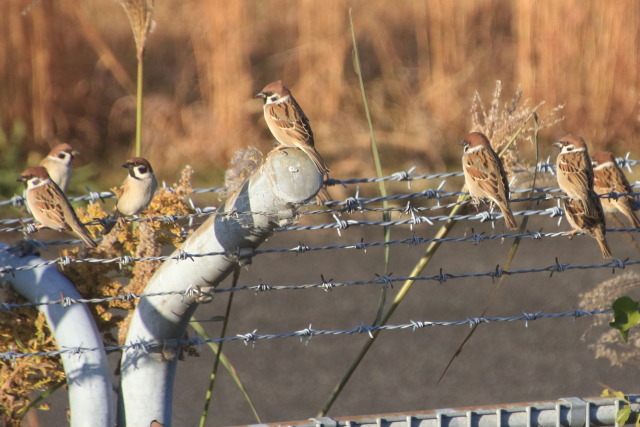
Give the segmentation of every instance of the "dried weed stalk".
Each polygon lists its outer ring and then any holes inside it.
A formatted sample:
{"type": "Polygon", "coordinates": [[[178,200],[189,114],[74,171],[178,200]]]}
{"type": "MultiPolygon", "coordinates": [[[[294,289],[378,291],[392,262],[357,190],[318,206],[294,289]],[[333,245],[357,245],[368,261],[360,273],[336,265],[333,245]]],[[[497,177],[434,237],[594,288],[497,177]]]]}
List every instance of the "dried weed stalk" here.
{"type": "MultiPolygon", "coordinates": [[[[619,336],[618,331],[608,326],[611,318],[607,316],[595,316],[592,324],[583,336],[583,340],[588,336],[595,336],[596,340],[589,340],[588,347],[595,352],[595,358],[607,358],[612,366],[622,366],[629,363],[634,364],[640,363],[640,335],[635,327],[630,332],[627,344],[619,336]]],[[[640,294],[640,273],[629,271],[599,284],[592,290],[581,295],[580,308],[587,310],[595,310],[610,307],[617,298],[626,295],[631,296],[640,294]]]]}
{"type": "MultiPolygon", "coordinates": [[[[0,361],[0,425],[7,426],[19,426],[31,399],[34,391],[45,391],[64,381],[64,374],[62,370],[60,358],[56,356],[34,356],[32,357],[0,361]]],[[[26,352],[55,351],[57,347],[52,334],[46,323],[45,315],[40,313],[32,307],[0,312],[0,347],[5,349],[26,352]]],[[[2,302],[13,303],[21,302],[13,292],[9,292],[8,287],[2,286],[2,302]]],[[[44,411],[49,409],[48,404],[42,404],[37,408],[44,411]]]]}
{"type": "MultiPolygon", "coordinates": [[[[478,90],[474,95],[471,107],[472,131],[482,132],[487,136],[496,152],[501,151],[526,120],[543,105],[544,101],[532,106],[531,99],[522,100],[522,89],[519,87],[510,101],[501,106],[501,97],[503,88],[501,80],[497,80],[488,110],[484,105],[478,90]]],[[[533,134],[533,123],[531,120],[527,126],[519,135],[503,156],[504,167],[509,171],[515,168],[523,166],[517,148],[517,141],[525,140],[533,134]]],[[[552,126],[563,120],[565,117],[558,117],[559,112],[563,109],[564,105],[557,105],[548,114],[539,117],[539,129],[552,126]]]]}
{"type": "Polygon", "coordinates": [[[256,170],[260,167],[263,162],[263,155],[256,147],[249,147],[246,149],[241,149],[236,151],[231,159],[230,166],[225,172],[225,190],[221,197],[226,197],[225,209],[230,208],[233,204],[235,197],[248,177],[256,170]]]}
{"type": "Polygon", "coordinates": [[[141,60],[143,56],[147,37],[151,30],[153,25],[153,22],[151,18],[154,5],[154,0],[118,0],[125,11],[129,20],[133,33],[137,50],[137,56],[138,60],[141,60]]]}

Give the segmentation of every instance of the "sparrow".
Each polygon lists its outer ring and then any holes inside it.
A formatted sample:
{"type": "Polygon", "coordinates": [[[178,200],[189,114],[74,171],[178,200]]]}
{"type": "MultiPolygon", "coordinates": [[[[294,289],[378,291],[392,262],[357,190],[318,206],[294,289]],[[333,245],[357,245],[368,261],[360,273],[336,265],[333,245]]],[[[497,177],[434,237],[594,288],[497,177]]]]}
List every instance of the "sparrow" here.
{"type": "MultiPolygon", "coordinates": [[[[599,195],[613,193],[632,193],[632,189],[625,175],[617,163],[613,154],[609,152],[596,152],[591,155],[594,174],[594,192],[599,195]]],[[[606,197],[600,199],[603,209],[607,212],[619,211],[627,217],[634,228],[640,228],[640,221],[634,211],[636,201],[634,196],[625,195],[614,198],[606,197]]]]}
{"type": "Polygon", "coordinates": [[[484,134],[477,132],[472,132],[463,139],[459,144],[463,146],[464,152],[462,159],[462,163],[465,179],[470,195],[476,204],[482,199],[488,199],[492,207],[497,205],[505,219],[507,227],[515,230],[518,226],[509,205],[509,186],[506,173],[499,157],[492,148],[488,139],[484,134]]]}
{"type": "Polygon", "coordinates": [[[66,192],[73,170],[71,163],[75,156],[81,153],[73,148],[67,143],[63,143],[55,146],[44,159],[40,162],[40,166],[45,167],[47,170],[51,179],[65,192],[66,192]]]}
{"type": "Polygon", "coordinates": [[[600,199],[593,190],[594,182],[594,175],[591,162],[586,144],[582,137],[570,134],[552,144],[562,149],[557,158],[556,166],[557,178],[560,188],[567,194],[568,198],[564,200],[565,213],[569,222],[574,228],[572,234],[580,230],[584,231],[596,239],[604,258],[610,258],[612,254],[605,237],[606,231],[606,223],[600,199]]]}
{"type": "Polygon", "coordinates": [[[97,246],[91,237],[88,231],[85,227],[79,220],[73,208],[68,201],[60,187],[51,179],[45,167],[40,167],[29,168],[23,171],[17,181],[23,182],[26,188],[26,202],[35,219],[38,223],[38,228],[45,227],[60,231],[73,231],[80,237],[87,247],[94,248],[97,246]]]}
{"type": "MultiPolygon", "coordinates": [[[[129,216],[136,215],[148,207],[158,187],[158,183],[150,164],[146,159],[139,157],[134,157],[127,160],[121,167],[128,169],[128,174],[123,183],[120,189],[120,195],[115,207],[115,216],[118,221],[121,221],[122,216],[129,216]]],[[[116,223],[112,223],[104,227],[103,234],[108,233],[116,223]]]]}
{"type": "Polygon", "coordinates": [[[260,97],[264,99],[263,107],[265,120],[271,132],[280,145],[275,150],[280,150],[287,147],[299,148],[309,156],[323,176],[328,174],[329,168],[315,147],[313,133],[307,117],[292,95],[289,89],[284,86],[280,80],[267,84],[255,97],[260,97]]]}

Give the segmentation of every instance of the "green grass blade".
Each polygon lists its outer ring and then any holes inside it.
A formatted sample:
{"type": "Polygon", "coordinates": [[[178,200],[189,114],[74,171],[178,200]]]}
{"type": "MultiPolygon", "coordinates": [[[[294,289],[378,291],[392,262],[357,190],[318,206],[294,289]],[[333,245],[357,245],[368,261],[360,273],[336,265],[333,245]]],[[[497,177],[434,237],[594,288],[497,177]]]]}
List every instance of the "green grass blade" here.
{"type": "MultiPolygon", "coordinates": [[[[223,353],[223,341],[220,344],[208,343],[210,347],[216,356],[213,367],[208,388],[205,397],[205,402],[199,425],[200,427],[204,427],[208,414],[218,370],[219,363],[222,363],[231,375],[234,381],[245,397],[258,423],[261,422],[254,404],[247,391],[241,381],[235,369],[223,353]]],[[[230,315],[233,298],[234,293],[230,293],[224,317],[223,326],[220,337],[225,338],[230,315]]],[[[204,329],[200,323],[196,321],[189,323],[195,331],[206,339],[208,337],[204,329]]],[[[233,286],[236,286],[240,273],[240,269],[235,269],[233,279],[233,286]]]]}
{"type": "MultiPolygon", "coordinates": [[[[371,148],[377,176],[382,177],[383,175],[381,163],[371,116],[369,108],[362,74],[354,24],[353,22],[352,9],[349,9],[349,18],[353,49],[354,68],[358,78],[365,114],[368,124],[370,136],[371,148]]],[[[386,300],[387,287],[382,287],[376,317],[373,323],[375,325],[379,324],[381,318],[384,311],[384,307],[386,300]]],[[[384,274],[388,274],[388,267],[390,252],[390,247],[385,244],[384,251],[384,274]]],[[[383,211],[383,221],[387,222],[390,221],[390,213],[386,210],[388,207],[388,203],[385,199],[383,202],[384,213],[383,211]]],[[[379,189],[381,197],[387,197],[387,193],[386,186],[384,181],[378,181],[379,189]]],[[[384,242],[390,241],[391,230],[390,226],[384,226],[384,242]]]]}
{"type": "MultiPolygon", "coordinates": [[[[257,422],[262,423],[256,408],[249,394],[241,380],[237,371],[231,362],[224,353],[220,353],[220,362],[230,374],[233,380],[244,396],[257,422]]],[[[206,339],[210,338],[202,326],[199,322],[191,322],[190,325],[202,338],[206,339]]],[[[206,343],[216,355],[219,351],[219,346],[214,343],[206,343]]]]}
{"type": "Polygon", "coordinates": [[[23,412],[20,416],[22,420],[31,409],[36,407],[40,402],[48,397],[60,388],[66,384],[66,380],[62,380],[41,394],[29,403],[29,405],[25,408],[23,412]]]}
{"type": "MultiPolygon", "coordinates": [[[[534,141],[536,150],[535,159],[536,165],[539,160],[538,125],[538,118],[536,113],[532,113],[526,120],[507,145],[500,151],[501,156],[515,140],[518,135],[524,128],[529,119],[533,116],[534,122],[534,141]]],[[[477,322],[467,334],[450,359],[437,381],[438,386],[456,358],[460,355],[463,349],[475,332],[479,325],[477,322]]],[[[503,275],[493,289],[489,297],[488,303],[479,318],[484,317],[492,304],[507,276],[503,275]]],[[[509,270],[515,257],[522,238],[516,237],[511,247],[505,265],[504,269],[509,270]]],[[[522,221],[519,230],[520,235],[525,232],[529,217],[525,216],[522,221]]],[[[530,197],[534,197],[534,192],[537,176],[537,169],[534,173],[530,197]]],[[[527,206],[527,210],[531,209],[534,200],[529,200],[527,206]]]]}
{"type": "Polygon", "coordinates": [[[135,146],[135,156],[140,158],[141,154],[142,123],[143,101],[143,57],[139,57],[138,61],[137,74],[136,106],[136,123],[135,146]]]}

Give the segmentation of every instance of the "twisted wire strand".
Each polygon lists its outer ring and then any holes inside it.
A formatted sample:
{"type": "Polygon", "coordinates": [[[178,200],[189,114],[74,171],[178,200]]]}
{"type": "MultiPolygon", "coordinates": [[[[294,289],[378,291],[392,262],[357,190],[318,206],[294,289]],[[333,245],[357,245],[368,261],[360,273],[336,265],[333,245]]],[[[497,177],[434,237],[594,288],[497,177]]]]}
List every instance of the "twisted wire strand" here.
{"type": "MultiPolygon", "coordinates": [[[[349,213],[370,211],[375,212],[405,212],[405,213],[446,209],[462,204],[468,204],[472,201],[455,202],[444,205],[440,204],[440,199],[470,194],[466,192],[447,192],[439,190],[428,189],[421,192],[398,194],[392,196],[367,198],[363,197],[350,197],[343,201],[330,202],[336,208],[302,211],[298,211],[299,215],[312,215],[334,213],[349,213]],[[383,201],[403,200],[414,198],[437,199],[438,205],[429,207],[412,206],[409,200],[406,208],[394,207],[383,208],[379,207],[369,207],[365,205],[383,201]]],[[[122,219],[126,222],[134,223],[149,222],[175,223],[186,220],[191,227],[194,223],[194,219],[217,215],[221,217],[237,217],[255,215],[272,215],[266,212],[220,212],[217,207],[198,208],[194,206],[195,213],[180,215],[166,215],[151,217],[130,217],[122,219]]],[[[559,188],[536,188],[534,189],[516,189],[512,194],[528,193],[532,192],[545,194],[540,196],[512,198],[511,203],[529,201],[543,201],[566,198],[562,196],[553,196],[552,193],[561,193],[559,188]]],[[[35,228],[29,226],[35,222],[32,217],[26,218],[13,218],[0,220],[0,224],[19,224],[19,226],[0,228],[0,232],[20,232],[31,233],[35,232],[35,228]]],[[[609,193],[598,196],[602,198],[617,198],[625,195],[640,196],[640,191],[630,193],[609,193]]],[[[99,225],[104,226],[116,221],[106,218],[91,220],[84,225],[99,225]]],[[[520,212],[530,212],[525,215],[535,215],[534,211],[522,211],[520,212]]],[[[640,187],[640,183],[635,183],[633,187],[640,187]]],[[[470,217],[460,219],[483,219],[470,217]]],[[[437,217],[438,221],[446,217],[437,217]]],[[[290,229],[282,229],[278,231],[284,231],[290,229]]],[[[546,215],[542,210],[541,214],[546,215]]]]}
{"type": "Polygon", "coordinates": [[[114,301],[130,301],[148,297],[167,296],[176,296],[210,300],[217,293],[230,293],[245,291],[250,291],[258,293],[274,291],[320,289],[327,291],[337,288],[353,286],[375,285],[390,286],[397,282],[403,282],[408,280],[419,281],[436,281],[442,284],[450,280],[478,277],[488,277],[495,279],[507,275],[532,274],[546,272],[553,274],[575,269],[584,270],[608,268],[614,269],[624,269],[628,266],[640,264],[640,260],[613,260],[605,263],[576,265],[562,264],[556,259],[556,263],[546,266],[515,270],[503,270],[499,265],[493,270],[480,272],[451,274],[441,270],[438,274],[432,275],[397,277],[376,275],[376,277],[368,280],[346,281],[323,280],[322,282],[288,285],[279,285],[263,283],[256,285],[250,285],[202,290],[198,287],[191,287],[182,291],[176,291],[154,292],[137,294],[129,292],[122,295],[101,298],[77,299],[63,297],[59,299],[36,303],[0,303],[0,311],[8,312],[19,308],[49,306],[55,305],[68,306],[75,304],[99,304],[114,301]]]}
{"type": "MultiPolygon", "coordinates": [[[[340,180],[340,179],[329,178],[325,182],[328,186],[341,185],[345,186],[354,184],[375,183],[382,181],[405,181],[409,183],[419,180],[439,179],[462,176],[464,172],[460,171],[431,174],[421,174],[417,175],[411,174],[415,168],[414,166],[407,171],[399,171],[383,177],[370,177],[340,180]]],[[[95,192],[87,187],[88,195],[74,196],[67,198],[71,201],[88,201],[95,202],[117,197],[112,191],[95,192]]],[[[548,160],[540,162],[535,166],[513,170],[514,173],[531,173],[535,171],[555,175],[555,165],[548,160]]],[[[20,207],[25,205],[25,201],[23,197],[19,195],[14,195],[11,199],[0,201],[0,207],[5,206],[9,206],[20,207]]],[[[631,172],[631,167],[638,165],[640,161],[629,159],[630,153],[628,152],[625,157],[616,159],[619,166],[625,167],[631,172]]],[[[192,193],[197,194],[226,191],[225,187],[211,187],[209,188],[197,188],[192,190],[192,193]]],[[[165,185],[164,188],[172,192],[171,188],[165,185]]]]}
{"type": "Polygon", "coordinates": [[[278,334],[258,334],[256,329],[249,333],[226,337],[205,339],[197,337],[184,340],[180,339],[173,339],[158,341],[141,341],[123,345],[96,347],[83,347],[63,348],[51,351],[31,352],[26,353],[10,351],[0,353],[0,360],[12,361],[27,357],[57,356],[63,354],[71,354],[80,355],[87,352],[98,351],[112,352],[117,351],[132,351],[140,353],[154,353],[175,347],[201,347],[208,343],[218,343],[238,341],[247,344],[265,340],[297,337],[308,341],[317,336],[328,336],[366,334],[373,338],[373,332],[408,330],[414,332],[428,327],[445,326],[467,326],[472,327],[484,323],[511,322],[524,322],[525,326],[530,322],[541,319],[578,318],[612,313],[612,309],[588,310],[577,309],[572,311],[552,313],[535,312],[531,313],[523,311],[521,316],[501,317],[481,317],[469,318],[452,321],[410,321],[404,324],[369,326],[362,324],[353,328],[338,330],[317,330],[309,327],[291,332],[278,334]]]}
{"type": "MultiPolygon", "coordinates": [[[[348,249],[365,250],[371,248],[389,245],[405,244],[410,245],[428,244],[434,242],[469,242],[478,244],[486,240],[497,240],[514,238],[527,239],[537,239],[581,235],[585,232],[538,232],[533,232],[487,235],[475,233],[467,236],[459,237],[433,238],[422,238],[415,235],[409,238],[395,240],[366,243],[362,242],[337,245],[331,245],[315,247],[310,247],[302,243],[293,248],[258,249],[242,248],[232,251],[218,251],[203,253],[194,253],[180,252],[176,255],[145,257],[133,257],[128,255],[112,258],[72,258],[68,256],[62,256],[36,264],[16,267],[9,265],[0,267],[0,277],[7,275],[12,275],[16,272],[35,269],[42,267],[56,264],[63,268],[69,264],[85,263],[118,264],[120,268],[132,263],[150,261],[166,261],[171,260],[180,261],[191,260],[198,258],[222,255],[232,257],[252,257],[257,255],[279,253],[290,253],[299,254],[309,252],[328,250],[348,249]]],[[[607,229],[607,232],[622,232],[639,231],[634,228],[620,228],[616,229],[607,229]]]]}

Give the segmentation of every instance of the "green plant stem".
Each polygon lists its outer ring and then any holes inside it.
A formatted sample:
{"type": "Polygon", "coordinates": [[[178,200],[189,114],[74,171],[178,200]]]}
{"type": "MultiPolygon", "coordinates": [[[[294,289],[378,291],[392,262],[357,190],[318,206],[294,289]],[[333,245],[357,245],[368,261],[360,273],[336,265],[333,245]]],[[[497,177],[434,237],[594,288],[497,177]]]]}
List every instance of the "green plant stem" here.
{"type": "MultiPolygon", "coordinates": [[[[211,401],[214,387],[217,376],[218,369],[222,354],[224,342],[222,340],[214,351],[216,355],[211,375],[208,389],[205,398],[205,402],[199,425],[201,427],[205,426],[207,416],[209,412],[209,408],[211,401]]],[[[221,338],[225,337],[229,321],[233,298],[234,293],[230,293],[225,312],[222,330],[221,333],[221,338]]],[[[237,285],[238,280],[240,273],[240,269],[236,268],[233,277],[233,286],[237,285]]],[[[259,423],[259,418],[258,418],[252,403],[250,404],[259,423]]]]}
{"type": "MultiPolygon", "coordinates": [[[[220,352],[220,361],[231,376],[233,380],[244,396],[258,424],[261,420],[257,412],[257,410],[252,400],[240,379],[237,371],[226,356],[226,355],[220,352]]],[[[205,339],[209,339],[210,338],[200,323],[193,320],[190,325],[199,335],[205,339]]],[[[215,354],[219,354],[219,347],[214,343],[206,343],[215,354]]]]}
{"type": "Polygon", "coordinates": [[[36,398],[30,402],[28,406],[24,410],[22,414],[20,415],[20,419],[23,419],[26,415],[31,409],[36,407],[40,402],[48,397],[52,394],[57,390],[66,384],[66,380],[62,380],[54,385],[52,387],[45,391],[36,398]]]}
{"type": "MultiPolygon", "coordinates": [[[[374,130],[371,116],[368,104],[361,67],[352,13],[352,9],[349,9],[349,20],[352,39],[354,60],[354,68],[358,78],[365,114],[367,120],[370,136],[371,147],[376,173],[379,178],[383,176],[382,168],[374,130]]],[[[384,307],[386,300],[387,288],[383,287],[380,294],[377,313],[373,323],[374,325],[378,325],[384,311],[384,307]]],[[[388,245],[384,246],[384,274],[388,274],[388,267],[390,255],[390,249],[388,245]]],[[[390,221],[390,214],[388,210],[388,201],[383,199],[383,221],[387,222],[390,221]]],[[[380,194],[384,198],[388,197],[385,182],[382,180],[378,182],[380,194]]],[[[390,226],[383,226],[385,243],[390,240],[391,229],[390,226]]]]}
{"type": "Polygon", "coordinates": [[[143,55],[140,55],[138,59],[137,76],[136,104],[136,123],[135,146],[135,156],[140,158],[141,154],[142,121],[143,105],[143,55]]]}

